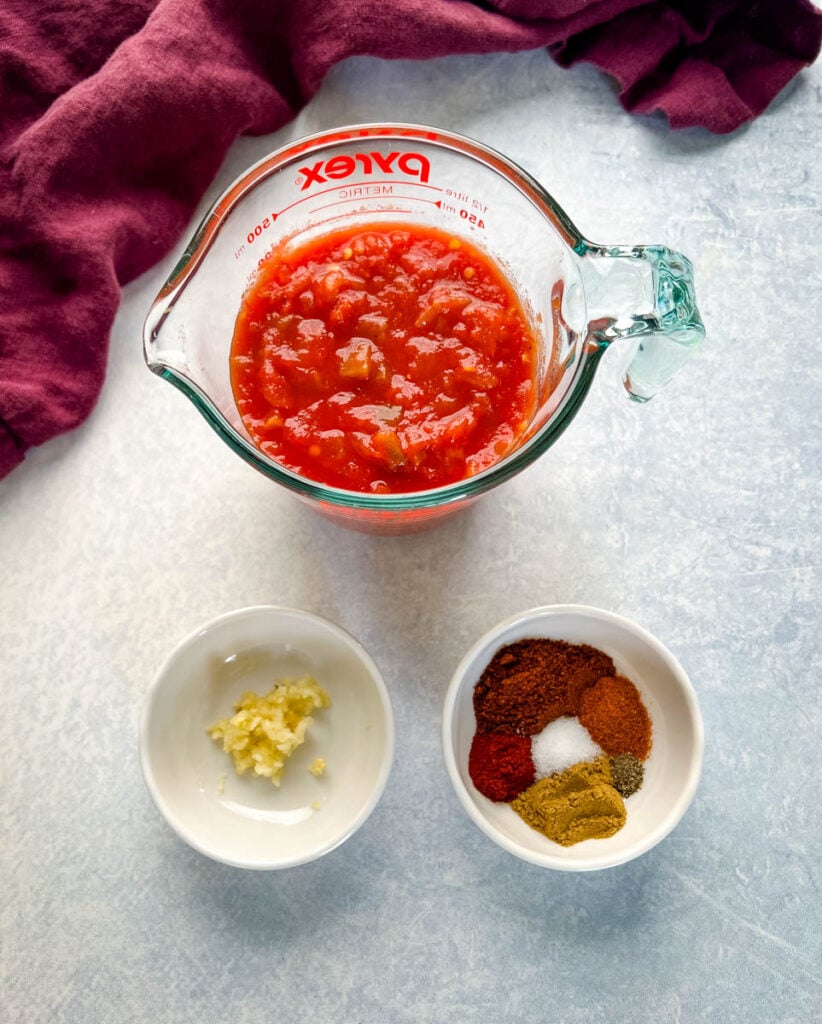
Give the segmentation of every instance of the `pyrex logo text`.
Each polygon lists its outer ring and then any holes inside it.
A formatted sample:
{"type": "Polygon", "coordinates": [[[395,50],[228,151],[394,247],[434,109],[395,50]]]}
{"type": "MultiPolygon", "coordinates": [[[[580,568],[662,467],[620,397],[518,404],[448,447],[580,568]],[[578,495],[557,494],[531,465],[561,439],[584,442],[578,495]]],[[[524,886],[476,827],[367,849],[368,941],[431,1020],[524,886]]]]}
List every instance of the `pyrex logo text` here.
{"type": "Polygon", "coordinates": [[[346,155],[338,155],[326,160],[320,160],[312,166],[299,167],[299,173],[304,176],[300,190],[305,190],[315,183],[323,183],[330,179],[339,180],[350,176],[358,170],[367,175],[381,172],[387,175],[395,173],[395,169],[407,175],[419,178],[420,182],[425,183],[429,180],[430,164],[426,157],[416,152],[400,153],[395,151],[387,154],[377,152],[365,153],[358,153],[352,156],[346,155]]]}

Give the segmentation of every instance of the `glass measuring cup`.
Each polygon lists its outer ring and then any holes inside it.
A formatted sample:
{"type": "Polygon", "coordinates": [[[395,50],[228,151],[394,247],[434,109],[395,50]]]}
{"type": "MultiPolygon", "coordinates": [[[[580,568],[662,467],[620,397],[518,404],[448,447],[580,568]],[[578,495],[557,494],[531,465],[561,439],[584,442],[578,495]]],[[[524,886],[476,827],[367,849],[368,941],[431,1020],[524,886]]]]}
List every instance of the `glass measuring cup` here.
{"type": "Polygon", "coordinates": [[[694,300],[691,264],[684,256],[660,246],[601,246],[584,239],[561,208],[535,179],[502,155],[468,138],[430,127],[400,124],[351,126],[324,132],[295,142],[256,163],[227,189],[204,218],[148,313],[144,329],[144,353],[148,367],[184,392],[219,434],[243,459],[321,512],[350,527],[381,532],[403,532],[425,526],[463,507],[531,464],[563,433],[587,394],[601,355],[614,340],[634,348],[623,379],[629,397],[646,402],[673,376],[705,334],[694,300]],[[531,422],[510,452],[485,471],[446,486],[401,494],[363,493],[326,486],[290,471],[255,446],[244,427],[231,390],[229,353],[240,302],[268,250],[284,242],[299,244],[339,228],[391,222],[432,226],[466,238],[496,260],[517,292],[538,340],[538,399],[531,422]]]}

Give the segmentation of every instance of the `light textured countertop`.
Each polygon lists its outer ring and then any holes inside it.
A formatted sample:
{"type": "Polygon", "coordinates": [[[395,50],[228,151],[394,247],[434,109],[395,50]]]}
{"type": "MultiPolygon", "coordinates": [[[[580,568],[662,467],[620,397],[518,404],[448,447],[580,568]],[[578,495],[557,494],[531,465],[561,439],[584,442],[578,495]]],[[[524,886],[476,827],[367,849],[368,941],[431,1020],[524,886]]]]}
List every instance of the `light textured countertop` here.
{"type": "Polygon", "coordinates": [[[374,1024],[754,1022],[784,1024],[822,1020],[822,922],[820,918],[820,794],[822,398],[819,150],[822,80],[818,67],[800,76],[758,121],[730,138],[669,131],[663,121],[625,115],[608,80],[589,67],[564,72],[541,52],[399,64],[359,58],[337,68],[300,119],[272,137],[239,141],[206,199],[210,202],[247,164],[294,137],[337,124],[380,119],[422,121],[465,132],[505,152],[542,180],[589,238],[606,243],[662,242],[692,257],[709,341],[666,390],[644,408],[625,399],[610,351],[576,422],[542,460],[457,519],[416,537],[377,538],[348,533],[316,516],[232,455],[182,395],[147,371],[142,358],[141,321],[177,253],[126,289],[112,338],[107,382],[94,414],[82,428],[35,451],[0,487],[0,755],[3,767],[2,950],[4,1024],[221,1021],[374,1024]],[[637,620],[671,648],[693,680],[704,713],[707,756],[693,807],[670,836],[644,857],[612,871],[581,875],[544,871],[506,855],[466,818],[450,786],[440,751],[439,718],[446,684],[465,650],[498,620],[534,605],[572,602],[600,606],[637,620]],[[182,844],[160,817],[143,786],[137,755],[137,724],[146,688],[169,649],[204,620],[257,602],[304,607],[340,623],[365,644],[387,679],[397,720],[397,758],[383,800],[359,833],[321,861],[282,873],[247,873],[212,862],[182,844]]]}

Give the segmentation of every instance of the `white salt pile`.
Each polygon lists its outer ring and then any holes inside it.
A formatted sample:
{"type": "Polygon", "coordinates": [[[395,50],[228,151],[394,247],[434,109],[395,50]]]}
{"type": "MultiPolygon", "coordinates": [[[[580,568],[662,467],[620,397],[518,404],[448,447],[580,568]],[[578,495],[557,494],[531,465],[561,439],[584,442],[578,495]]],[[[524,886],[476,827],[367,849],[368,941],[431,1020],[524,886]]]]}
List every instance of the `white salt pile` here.
{"type": "Polygon", "coordinates": [[[532,756],[536,772],[536,778],[544,778],[584,761],[589,761],[601,755],[603,751],[591,738],[588,732],[573,715],[555,719],[539,733],[532,737],[532,756]]]}

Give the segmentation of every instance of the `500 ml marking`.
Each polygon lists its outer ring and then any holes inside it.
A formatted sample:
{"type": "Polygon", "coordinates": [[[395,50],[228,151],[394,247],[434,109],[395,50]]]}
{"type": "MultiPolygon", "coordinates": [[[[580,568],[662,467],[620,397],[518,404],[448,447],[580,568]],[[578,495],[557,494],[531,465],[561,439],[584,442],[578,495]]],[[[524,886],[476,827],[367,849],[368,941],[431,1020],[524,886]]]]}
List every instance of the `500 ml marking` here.
{"type": "MultiPolygon", "coordinates": [[[[247,244],[252,244],[260,235],[276,221],[278,215],[273,213],[266,217],[251,230],[248,234],[246,240],[247,244]]],[[[244,251],[245,247],[243,244],[235,253],[235,259],[244,251]]]]}
{"type": "Polygon", "coordinates": [[[381,196],[390,196],[394,194],[394,184],[388,184],[382,183],[363,183],[340,189],[328,189],[315,193],[310,197],[303,197],[278,212],[273,212],[256,225],[247,235],[245,243],[240,245],[234,252],[234,259],[240,259],[248,245],[252,245],[268,228],[272,226],[279,216],[293,207],[309,200],[313,200],[326,193],[336,193],[338,202],[348,202],[367,197],[381,196]]]}
{"type": "Polygon", "coordinates": [[[278,213],[272,213],[266,217],[251,230],[246,237],[246,242],[240,245],[234,252],[234,257],[237,261],[246,250],[247,246],[253,244],[257,238],[275,222],[278,216],[278,213]]]}

